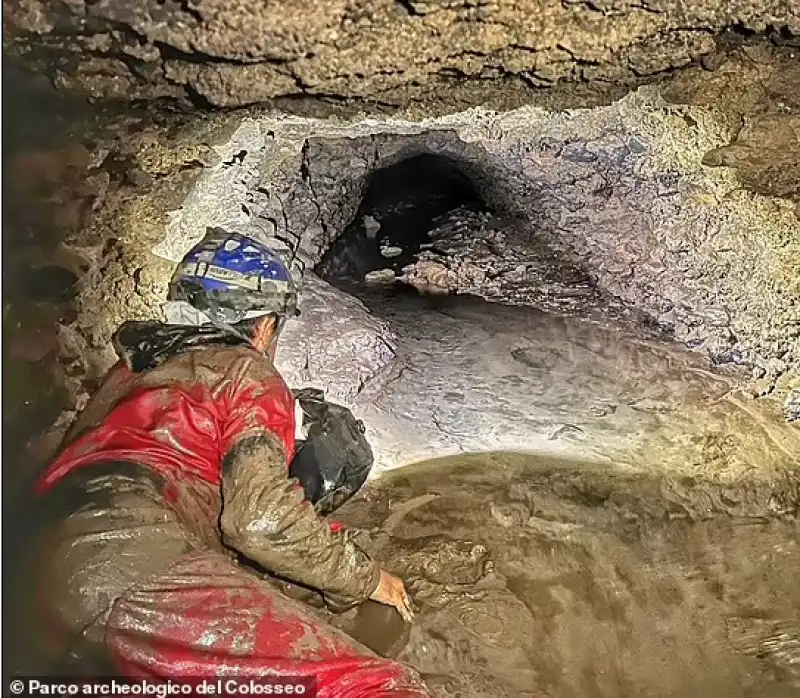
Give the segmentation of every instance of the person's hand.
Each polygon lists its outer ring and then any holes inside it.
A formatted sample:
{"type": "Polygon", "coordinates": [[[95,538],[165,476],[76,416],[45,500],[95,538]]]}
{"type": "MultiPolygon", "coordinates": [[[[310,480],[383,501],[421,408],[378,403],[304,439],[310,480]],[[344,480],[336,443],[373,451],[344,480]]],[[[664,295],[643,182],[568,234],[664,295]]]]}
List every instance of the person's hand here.
{"type": "Polygon", "coordinates": [[[406,622],[411,622],[413,619],[413,613],[411,603],[402,580],[390,574],[384,570],[380,570],[380,579],[377,587],[369,599],[395,608],[406,622]]]}

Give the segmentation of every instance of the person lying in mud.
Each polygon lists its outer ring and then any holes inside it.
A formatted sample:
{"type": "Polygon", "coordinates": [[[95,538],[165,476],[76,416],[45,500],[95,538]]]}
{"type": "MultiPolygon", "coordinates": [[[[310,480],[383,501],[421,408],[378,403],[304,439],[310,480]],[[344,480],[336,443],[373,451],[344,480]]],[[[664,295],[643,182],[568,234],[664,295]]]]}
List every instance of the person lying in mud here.
{"type": "Polygon", "coordinates": [[[323,402],[319,391],[301,391],[298,403],[272,364],[283,322],[297,312],[297,293],[290,274],[274,251],[241,235],[213,228],[177,267],[164,308],[167,322],[127,322],[115,333],[114,344],[120,358],[65,437],[63,450],[38,481],[39,506],[58,515],[58,523],[48,536],[40,574],[41,596],[73,657],[101,653],[120,674],[154,677],[281,674],[316,677],[318,696],[428,696],[418,676],[405,666],[379,657],[321,620],[313,609],[283,595],[262,571],[320,592],[329,608],[339,613],[369,599],[394,607],[408,621],[412,610],[403,582],[382,569],[350,540],[347,530],[323,519],[363,485],[373,460],[361,426],[345,408],[323,402]],[[296,404],[311,422],[305,442],[296,449],[296,404]]]}

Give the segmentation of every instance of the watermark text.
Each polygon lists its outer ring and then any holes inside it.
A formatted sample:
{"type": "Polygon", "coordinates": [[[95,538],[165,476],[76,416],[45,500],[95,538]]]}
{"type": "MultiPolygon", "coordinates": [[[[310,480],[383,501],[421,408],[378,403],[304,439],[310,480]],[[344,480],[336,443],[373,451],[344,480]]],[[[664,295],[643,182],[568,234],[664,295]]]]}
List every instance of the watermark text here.
{"type": "Polygon", "coordinates": [[[280,676],[258,677],[186,678],[162,680],[117,678],[41,678],[21,677],[9,681],[9,691],[12,696],[142,696],[161,698],[187,696],[280,696],[316,698],[316,687],[313,677],[280,676]]]}

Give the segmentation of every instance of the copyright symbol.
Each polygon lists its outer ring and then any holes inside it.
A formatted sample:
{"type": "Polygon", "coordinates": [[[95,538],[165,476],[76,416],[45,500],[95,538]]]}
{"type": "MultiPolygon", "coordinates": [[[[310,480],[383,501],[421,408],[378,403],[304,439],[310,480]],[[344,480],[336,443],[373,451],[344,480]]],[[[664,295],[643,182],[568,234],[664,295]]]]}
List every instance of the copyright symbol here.
{"type": "Polygon", "coordinates": [[[19,680],[12,680],[9,687],[12,694],[17,695],[22,694],[25,689],[25,685],[23,681],[19,680]]]}

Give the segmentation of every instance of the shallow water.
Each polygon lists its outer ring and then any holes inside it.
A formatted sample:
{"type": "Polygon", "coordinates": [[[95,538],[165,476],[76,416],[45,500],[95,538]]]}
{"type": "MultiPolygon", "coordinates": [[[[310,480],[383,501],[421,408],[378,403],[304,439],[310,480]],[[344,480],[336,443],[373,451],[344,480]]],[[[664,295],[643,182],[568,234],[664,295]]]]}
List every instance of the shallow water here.
{"type": "MultiPolygon", "coordinates": [[[[406,582],[419,613],[406,639],[397,620],[387,616],[383,637],[372,627],[363,640],[384,649],[401,642],[399,657],[423,672],[434,696],[494,697],[550,696],[554,698],[650,696],[776,697],[800,696],[800,530],[795,516],[771,516],[767,510],[744,517],[725,514],[725,507],[752,495],[761,485],[744,483],[727,489],[696,482],[625,476],[608,469],[528,455],[495,453],[430,461],[385,475],[339,517],[362,530],[360,542],[406,582]],[[708,501],[718,502],[714,513],[708,501]]],[[[783,494],[796,500],[796,489],[783,494]]]]}

